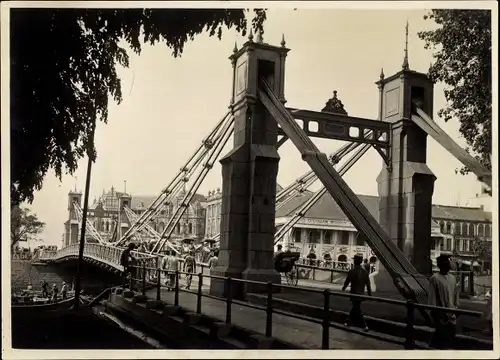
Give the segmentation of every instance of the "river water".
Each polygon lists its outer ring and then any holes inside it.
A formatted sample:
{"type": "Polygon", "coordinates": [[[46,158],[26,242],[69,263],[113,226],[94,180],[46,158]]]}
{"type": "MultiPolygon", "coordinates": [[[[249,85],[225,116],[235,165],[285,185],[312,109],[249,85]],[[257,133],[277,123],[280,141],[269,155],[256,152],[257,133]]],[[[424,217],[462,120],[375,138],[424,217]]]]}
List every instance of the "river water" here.
{"type": "Polygon", "coordinates": [[[152,349],[156,347],[149,342],[136,336],[116,325],[113,321],[109,321],[95,315],[91,309],[81,309],[77,312],[71,311],[45,313],[26,316],[18,313],[12,317],[12,347],[19,349],[152,349]]]}

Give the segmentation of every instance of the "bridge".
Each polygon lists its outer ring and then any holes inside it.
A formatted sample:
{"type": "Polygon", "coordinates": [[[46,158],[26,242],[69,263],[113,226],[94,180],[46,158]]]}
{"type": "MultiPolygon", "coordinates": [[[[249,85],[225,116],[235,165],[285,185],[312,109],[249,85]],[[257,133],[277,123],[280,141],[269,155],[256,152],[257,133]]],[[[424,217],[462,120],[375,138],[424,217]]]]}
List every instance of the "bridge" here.
{"type": "MultiPolygon", "coordinates": [[[[370,276],[379,294],[391,294],[404,300],[379,300],[406,306],[426,317],[428,278],[432,271],[430,264],[431,204],[435,176],[426,164],[426,144],[428,135],[433,138],[465,165],[491,190],[491,173],[450,138],[433,119],[433,83],[426,74],[410,70],[406,58],[401,71],[387,78],[382,72],[377,83],[380,95],[380,110],[377,120],[350,116],[333,101],[322,112],[286,107],[284,79],[286,57],[289,51],[283,38],[280,47],[264,43],[261,34],[251,34],[244,45],[230,56],[234,77],[230,108],[159,196],[139,215],[130,210],[130,199],[125,196],[119,199],[120,214],[128,219],[130,226],[117,222],[112,239],[104,239],[89,221],[84,226],[91,240],[84,247],[84,259],[111,272],[121,272],[120,257],[123,247],[129,242],[144,240],[154,244],[148,252],[136,252],[143,284],[154,278],[160,280],[160,259],[166,247],[179,255],[182,251],[170,240],[199,187],[217,159],[222,163],[222,206],[220,232],[215,238],[220,251],[218,267],[201,271],[199,287],[212,297],[230,302],[245,301],[250,294],[268,294],[283,288],[281,275],[274,269],[273,257],[274,247],[324,194],[329,193],[380,260],[379,269],[370,276]],[[377,179],[380,197],[379,222],[375,219],[342,177],[371,147],[380,154],[383,166],[377,179]],[[312,170],[276,194],[276,181],[279,159],[278,148],[287,141],[292,141],[312,170]],[[317,179],[324,185],[283,225],[275,229],[275,211],[309,187],[317,179]],[[319,150],[312,141],[314,137],[348,142],[329,157],[319,150]],[[171,218],[160,233],[150,226],[150,220],[167,208],[171,218]],[[220,159],[221,152],[232,135],[234,149],[220,159]],[[203,285],[203,277],[210,278],[210,286],[203,285]],[[183,199],[173,208],[174,200],[181,195],[183,199]]],[[[39,254],[40,261],[58,263],[77,258],[79,244],[75,242],[55,252],[39,254]]],[[[79,197],[70,203],[75,222],[81,224],[84,219],[79,197]]],[[[329,317],[322,320],[324,333],[321,347],[328,348],[329,317]]],[[[179,305],[179,292],[175,291],[175,306],[179,305]]],[[[162,284],[156,284],[159,293],[162,284]]]]}

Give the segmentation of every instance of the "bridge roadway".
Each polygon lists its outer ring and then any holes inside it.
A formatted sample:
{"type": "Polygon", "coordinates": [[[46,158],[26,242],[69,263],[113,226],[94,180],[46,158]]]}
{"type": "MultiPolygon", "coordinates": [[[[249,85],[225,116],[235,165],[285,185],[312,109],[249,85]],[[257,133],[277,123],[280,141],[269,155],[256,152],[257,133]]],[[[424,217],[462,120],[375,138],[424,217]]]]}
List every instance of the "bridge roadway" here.
{"type": "MultiPolygon", "coordinates": [[[[363,306],[363,311],[367,318],[376,318],[398,323],[406,323],[406,307],[391,304],[375,302],[365,302],[363,306]]],[[[288,288],[282,290],[282,292],[273,294],[273,299],[286,301],[315,307],[322,308],[324,299],[321,294],[301,291],[298,288],[297,291],[288,288]]],[[[457,318],[457,329],[459,333],[481,338],[489,339],[484,330],[488,328],[486,321],[482,318],[477,319],[469,316],[463,316],[457,318]]],[[[328,282],[304,279],[300,279],[298,283],[298,287],[321,289],[327,289],[333,291],[342,291],[342,283],[333,284],[328,282]]],[[[331,310],[347,314],[352,306],[348,297],[341,297],[331,296],[330,305],[331,310]]],[[[483,301],[476,301],[465,299],[461,299],[461,308],[465,310],[477,311],[482,312],[487,304],[483,301]]],[[[251,294],[248,300],[262,305],[266,302],[266,294],[251,294]]],[[[415,326],[427,327],[422,317],[416,312],[415,321],[415,326]]],[[[203,292],[208,293],[210,286],[210,278],[204,278],[202,288],[203,292]]],[[[197,291],[198,285],[198,280],[197,276],[193,276],[190,290],[197,291]]],[[[180,282],[181,289],[185,286],[185,277],[182,276],[180,282]]],[[[281,283],[286,284],[283,277],[281,283]]],[[[402,297],[396,298],[402,300],[402,297]]]]}
{"type": "MultiPolygon", "coordinates": [[[[84,255],[85,259],[110,270],[119,271],[123,269],[119,264],[119,260],[122,250],[108,245],[94,244],[87,244],[85,248],[84,255]]],[[[377,303],[365,303],[363,308],[366,315],[376,318],[380,318],[397,322],[405,322],[405,309],[394,305],[377,303]]],[[[281,293],[274,295],[274,299],[281,299],[312,306],[322,307],[322,296],[319,294],[308,294],[301,292],[290,290],[286,290],[281,293]]],[[[39,260],[52,261],[62,261],[66,259],[71,259],[76,257],[78,252],[78,244],[73,244],[60,250],[56,253],[46,254],[42,254],[39,260]]],[[[331,290],[338,291],[342,281],[340,275],[334,284],[309,280],[299,280],[299,286],[303,287],[322,288],[327,288],[331,290]]],[[[331,296],[331,310],[337,310],[341,312],[348,312],[350,308],[350,302],[348,298],[343,298],[331,296]]],[[[157,268],[157,259],[147,254],[136,254],[149,268],[157,268]]],[[[481,306],[473,303],[464,301],[463,303],[468,305],[462,307],[482,312],[481,306]]],[[[210,285],[208,278],[204,278],[204,283],[203,290],[208,291],[210,285]]],[[[197,289],[197,278],[193,275],[192,291],[197,289]]],[[[320,326],[312,323],[310,323],[304,327],[320,328],[320,326]]],[[[205,264],[200,264],[203,269],[203,273],[207,274],[208,270],[205,264]]],[[[474,327],[479,329],[487,327],[478,323],[474,327]]],[[[469,316],[463,318],[465,323],[471,321],[469,316]]],[[[416,325],[420,325],[421,322],[416,315],[416,325]]],[[[353,339],[350,332],[345,335],[349,339],[353,339]]],[[[204,303],[210,304],[209,299],[204,297],[204,303]]],[[[183,297],[189,297],[189,294],[183,293],[183,297]]],[[[171,292],[166,292],[169,296],[173,296],[171,292]]],[[[298,325],[291,325],[292,329],[298,325]]],[[[300,337],[308,338],[304,334],[300,337]]],[[[183,284],[184,280],[183,278],[180,283],[183,284]]],[[[218,305],[222,309],[225,307],[218,305]]],[[[264,316],[264,314],[255,316],[264,316]]],[[[458,321],[461,322],[461,316],[458,321]]],[[[252,315],[247,318],[254,317],[252,315]]],[[[318,334],[318,342],[320,337],[318,334]]],[[[289,322],[293,320],[286,320],[289,322]]]]}
{"type": "MultiPolygon", "coordinates": [[[[309,349],[321,349],[321,343],[322,325],[278,314],[273,314],[273,337],[309,349]]],[[[360,330],[356,333],[346,331],[332,324],[330,331],[329,343],[330,349],[355,350],[404,350],[403,346],[384,340],[390,337],[373,334],[369,337],[360,330]]],[[[235,325],[261,334],[265,333],[266,315],[264,311],[233,304],[232,308],[231,323],[235,325]]],[[[225,302],[203,296],[202,303],[202,313],[223,322],[225,321],[226,311],[225,302]]],[[[180,291],[179,296],[179,306],[194,312],[197,305],[197,296],[192,293],[180,291]]],[[[162,288],[161,293],[161,300],[174,305],[174,292],[162,288]]],[[[145,294],[150,298],[156,298],[157,289],[151,289],[145,294]]],[[[193,278],[191,289],[196,291],[198,284],[197,279],[193,278]]],[[[204,292],[208,292],[210,284],[206,283],[203,287],[204,292]]],[[[181,288],[185,283],[183,277],[180,282],[181,288]]]]}

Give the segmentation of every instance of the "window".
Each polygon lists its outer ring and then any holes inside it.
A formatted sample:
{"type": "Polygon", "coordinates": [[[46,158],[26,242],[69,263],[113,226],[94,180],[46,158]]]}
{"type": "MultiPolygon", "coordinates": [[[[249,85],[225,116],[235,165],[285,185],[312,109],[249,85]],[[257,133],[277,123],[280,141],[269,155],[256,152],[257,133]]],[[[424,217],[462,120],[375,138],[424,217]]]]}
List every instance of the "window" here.
{"type": "Polygon", "coordinates": [[[366,237],[364,233],[360,232],[358,232],[356,236],[356,246],[364,246],[366,243],[366,237]]]}
{"type": "Polygon", "coordinates": [[[301,229],[299,228],[295,229],[294,228],[293,236],[294,242],[299,243],[301,242],[301,229]]]}
{"type": "Polygon", "coordinates": [[[439,223],[440,229],[440,233],[443,234],[445,233],[445,226],[443,221],[440,221],[439,223]]]}
{"type": "Polygon", "coordinates": [[[487,224],[485,226],[485,237],[491,237],[491,225],[487,224]]]}
{"type": "Polygon", "coordinates": [[[475,229],[474,224],[468,224],[468,231],[467,235],[470,237],[476,236],[475,235],[475,229]]]}
{"type": "Polygon", "coordinates": [[[332,244],[332,231],[330,230],[325,230],[323,234],[324,234],[323,241],[324,244],[332,244]]]}
{"type": "Polygon", "coordinates": [[[456,239],[455,242],[455,250],[458,250],[456,251],[462,252],[463,250],[463,243],[461,239],[456,239]]]}
{"type": "Polygon", "coordinates": [[[343,245],[349,245],[349,241],[350,233],[347,231],[341,231],[341,239],[340,244],[343,245]]]}
{"type": "Polygon", "coordinates": [[[455,223],[454,230],[454,234],[457,235],[462,235],[461,223],[455,223]]]}
{"type": "Polygon", "coordinates": [[[478,236],[482,236],[480,237],[484,236],[484,229],[483,224],[479,224],[478,227],[478,236]]]}
{"type": "Polygon", "coordinates": [[[189,223],[188,226],[188,233],[191,234],[192,234],[193,230],[193,228],[192,223],[189,223]]]}
{"type": "Polygon", "coordinates": [[[315,229],[311,229],[309,232],[309,242],[315,244],[320,243],[320,238],[321,234],[319,230],[315,229]]]}
{"type": "Polygon", "coordinates": [[[452,224],[449,222],[447,222],[446,225],[446,232],[447,234],[451,234],[452,224]]]}
{"type": "Polygon", "coordinates": [[[179,222],[176,226],[176,233],[179,234],[180,234],[180,226],[179,222]]]}
{"type": "Polygon", "coordinates": [[[452,247],[452,239],[448,238],[447,240],[446,238],[446,246],[445,250],[447,251],[451,251],[452,247]]]}

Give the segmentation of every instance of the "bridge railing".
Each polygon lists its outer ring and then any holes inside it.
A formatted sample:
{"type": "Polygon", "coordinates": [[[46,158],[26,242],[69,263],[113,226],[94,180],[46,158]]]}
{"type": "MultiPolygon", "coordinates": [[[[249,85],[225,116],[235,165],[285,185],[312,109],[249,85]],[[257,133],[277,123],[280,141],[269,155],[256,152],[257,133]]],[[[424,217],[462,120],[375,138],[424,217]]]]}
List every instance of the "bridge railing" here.
{"type": "MultiPolygon", "coordinates": [[[[331,297],[346,297],[352,300],[376,302],[406,307],[406,326],[404,334],[404,340],[390,339],[385,340],[404,346],[405,349],[412,349],[423,348],[416,344],[415,317],[415,309],[422,309],[435,314],[451,313],[457,316],[461,315],[465,316],[482,317],[482,312],[448,308],[416,303],[412,300],[404,301],[373,296],[360,295],[336,291],[324,290],[286,285],[227,277],[208,275],[201,272],[197,274],[181,271],[170,271],[161,269],[156,266],[148,268],[145,264],[136,266],[138,276],[133,279],[144,296],[148,288],[156,288],[156,299],[161,301],[161,289],[165,287],[161,282],[162,275],[174,275],[174,283],[169,285],[174,288],[174,306],[181,306],[179,294],[183,291],[197,296],[196,313],[201,314],[203,305],[202,298],[210,298],[224,302],[226,306],[225,322],[230,325],[232,321],[232,304],[260,310],[266,312],[265,329],[265,336],[272,337],[273,331],[273,313],[321,325],[322,330],[321,337],[321,349],[330,349],[330,327],[338,327],[340,325],[333,325],[330,316],[331,297]],[[279,290],[288,289],[309,293],[323,294],[323,315],[321,320],[298,314],[273,308],[273,297],[277,287],[279,290]],[[239,283],[260,285],[267,288],[267,300],[265,306],[257,305],[244,301],[233,299],[230,289],[239,283]],[[217,279],[222,280],[226,283],[227,297],[220,297],[211,295],[203,291],[204,279],[217,279]],[[180,275],[197,278],[197,290],[180,289],[180,275]],[[148,279],[148,275],[155,274],[155,280],[148,279]]],[[[356,329],[345,327],[341,328],[346,331],[358,333],[356,329]]]]}

